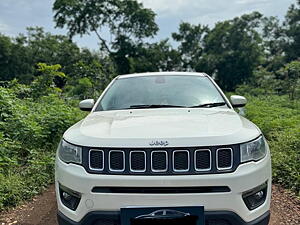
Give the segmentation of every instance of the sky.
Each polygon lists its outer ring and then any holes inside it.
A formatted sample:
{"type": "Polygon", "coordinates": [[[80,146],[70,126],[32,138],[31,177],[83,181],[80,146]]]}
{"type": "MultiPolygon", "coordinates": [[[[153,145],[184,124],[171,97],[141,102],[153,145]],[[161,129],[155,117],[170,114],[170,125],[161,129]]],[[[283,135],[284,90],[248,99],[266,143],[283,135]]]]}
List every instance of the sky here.
{"type": "MultiPolygon", "coordinates": [[[[146,8],[151,8],[157,14],[156,21],[159,26],[160,30],[154,40],[156,41],[170,37],[172,32],[177,32],[180,22],[189,22],[193,24],[204,24],[213,27],[216,22],[231,19],[237,16],[254,11],[258,11],[267,16],[276,16],[282,20],[291,4],[296,3],[296,0],[137,0],[143,3],[146,8]]],[[[0,33],[11,36],[15,36],[21,33],[25,33],[28,26],[40,26],[44,27],[46,31],[57,34],[67,34],[67,30],[55,28],[53,17],[52,7],[54,0],[0,0],[0,33]]],[[[77,36],[73,39],[82,47],[86,47],[92,49],[98,49],[98,40],[94,35],[88,36],[86,35],[82,37],[77,36]]],[[[104,36],[108,37],[107,32],[104,36]]]]}

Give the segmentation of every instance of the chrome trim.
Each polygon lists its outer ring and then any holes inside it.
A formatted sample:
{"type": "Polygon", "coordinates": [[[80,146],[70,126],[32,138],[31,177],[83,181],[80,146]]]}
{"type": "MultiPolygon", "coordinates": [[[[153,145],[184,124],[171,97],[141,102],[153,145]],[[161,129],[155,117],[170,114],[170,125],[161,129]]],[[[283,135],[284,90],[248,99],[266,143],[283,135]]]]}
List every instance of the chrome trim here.
{"type": "Polygon", "coordinates": [[[195,171],[200,172],[210,171],[212,168],[212,153],[210,149],[197,149],[199,150],[195,150],[194,155],[194,167],[195,171]],[[208,151],[209,153],[210,167],[206,169],[198,169],[197,166],[197,162],[196,164],[197,158],[197,152],[201,152],[203,151],[208,151]]]}
{"type": "Polygon", "coordinates": [[[104,169],[104,155],[105,157],[104,152],[103,150],[94,149],[90,149],[89,152],[88,161],[89,165],[89,169],[95,171],[103,171],[104,169]],[[92,151],[95,152],[102,152],[103,156],[102,159],[102,163],[103,167],[100,169],[91,167],[91,160],[90,156],[92,151]]]}
{"type": "Polygon", "coordinates": [[[223,170],[227,170],[232,168],[233,166],[233,152],[232,148],[219,148],[218,150],[217,148],[216,155],[216,162],[217,168],[219,171],[223,170]],[[219,167],[218,152],[221,150],[230,150],[231,154],[231,166],[229,167],[219,167]]]}
{"type": "Polygon", "coordinates": [[[190,169],[190,154],[188,150],[174,150],[172,154],[173,167],[173,171],[176,172],[188,172],[190,169]],[[188,154],[187,153],[188,157],[188,162],[187,162],[188,164],[188,168],[184,170],[181,170],[175,169],[175,153],[176,153],[178,152],[187,152],[188,154]]]}
{"type": "Polygon", "coordinates": [[[110,150],[109,153],[109,159],[108,157],[109,165],[109,170],[113,172],[121,172],[125,171],[125,164],[126,166],[125,157],[125,152],[121,150],[110,150]],[[121,152],[123,155],[123,169],[121,170],[116,170],[111,168],[111,162],[110,158],[111,160],[110,156],[112,152],[113,153],[114,152],[121,152]]]}
{"type": "Polygon", "coordinates": [[[168,168],[168,155],[167,151],[159,150],[157,151],[152,151],[151,154],[151,171],[154,172],[167,172],[168,168]],[[166,169],[164,170],[157,170],[153,169],[153,159],[152,161],[153,157],[153,153],[158,153],[160,152],[165,153],[166,157],[166,169]]]}
{"type": "Polygon", "coordinates": [[[130,151],[129,158],[130,171],[133,172],[146,172],[146,165],[147,167],[146,162],[147,160],[146,156],[146,152],[144,151],[130,151]],[[131,160],[132,156],[131,158],[132,153],[143,153],[144,155],[144,170],[136,170],[132,169],[131,164],[131,160]]]}

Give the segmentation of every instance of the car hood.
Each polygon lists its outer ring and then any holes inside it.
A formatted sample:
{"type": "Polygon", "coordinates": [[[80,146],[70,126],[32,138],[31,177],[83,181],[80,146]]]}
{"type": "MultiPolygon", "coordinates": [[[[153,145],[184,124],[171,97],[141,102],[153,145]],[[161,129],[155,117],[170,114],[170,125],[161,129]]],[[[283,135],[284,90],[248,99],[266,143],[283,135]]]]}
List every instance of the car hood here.
{"type": "Polygon", "coordinates": [[[74,144],[92,147],[150,147],[162,147],[160,143],[169,147],[181,147],[223,145],[235,144],[249,141],[259,136],[261,132],[255,125],[235,112],[234,110],[220,107],[216,108],[177,109],[147,109],[92,112],[84,119],[80,121],[66,131],[64,135],[64,139],[69,142],[74,144]]]}

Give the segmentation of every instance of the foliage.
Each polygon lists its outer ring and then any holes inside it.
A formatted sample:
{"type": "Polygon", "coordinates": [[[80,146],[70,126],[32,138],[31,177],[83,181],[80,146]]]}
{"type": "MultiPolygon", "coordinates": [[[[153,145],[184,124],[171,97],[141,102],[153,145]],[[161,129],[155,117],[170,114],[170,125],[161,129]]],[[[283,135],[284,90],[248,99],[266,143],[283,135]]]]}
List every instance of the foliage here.
{"type": "Polygon", "coordinates": [[[260,44],[262,40],[259,34],[256,30],[258,28],[262,15],[259,13],[255,12],[253,13],[244,15],[235,19],[217,23],[214,29],[212,29],[204,39],[204,53],[196,68],[197,72],[202,70],[211,74],[216,74],[216,78],[221,86],[228,91],[234,90],[237,85],[251,78],[254,69],[261,63],[262,51],[260,44]]]}
{"type": "MultiPolygon", "coordinates": [[[[44,63],[50,65],[55,65],[57,64],[62,65],[60,71],[68,75],[68,77],[74,79],[75,77],[78,79],[78,71],[77,64],[82,63],[89,67],[94,67],[95,64],[105,65],[109,61],[98,52],[92,52],[87,49],[81,49],[66,36],[62,35],[54,35],[43,30],[43,28],[37,27],[34,28],[28,27],[26,35],[22,34],[15,38],[11,38],[0,34],[0,80],[10,80],[17,79],[23,83],[30,84],[35,78],[41,74],[37,65],[39,63],[44,63]]],[[[66,79],[64,78],[56,77],[54,81],[57,87],[62,88],[66,85],[66,79]]],[[[113,73],[106,70],[102,76],[106,76],[110,77],[113,73]]]]}
{"type": "Polygon", "coordinates": [[[42,74],[36,78],[31,84],[32,93],[32,97],[37,98],[47,94],[48,93],[53,93],[62,91],[60,89],[55,87],[54,79],[58,77],[60,78],[64,78],[66,77],[64,73],[59,71],[61,69],[61,65],[57,64],[58,65],[48,65],[44,63],[39,63],[37,64],[38,68],[37,70],[42,74]]]}
{"type": "Polygon", "coordinates": [[[285,32],[288,38],[288,42],[286,42],[286,50],[285,48],[286,53],[286,57],[288,61],[299,59],[300,47],[300,22],[299,24],[300,18],[300,1],[298,0],[297,5],[293,4],[289,9],[286,16],[285,26],[285,32]]]}
{"type": "Polygon", "coordinates": [[[293,100],[297,97],[296,94],[297,90],[299,93],[300,85],[300,61],[294,61],[284,66],[284,68],[280,69],[278,73],[281,75],[282,79],[281,80],[282,88],[286,94],[287,93],[288,93],[291,100],[293,100]]]}
{"type": "Polygon", "coordinates": [[[142,4],[135,0],[108,0],[104,1],[92,0],[56,0],[53,5],[54,19],[56,26],[62,28],[66,27],[68,30],[69,36],[72,37],[77,34],[81,35],[95,33],[101,44],[102,49],[106,51],[115,60],[119,73],[129,73],[129,62],[126,57],[130,52],[130,48],[136,43],[141,42],[142,38],[152,37],[157,33],[158,27],[154,19],[156,14],[150,9],[144,8],[142,4]],[[107,43],[100,32],[104,28],[108,28],[111,35],[111,43],[107,43]]]}
{"type": "Polygon", "coordinates": [[[199,60],[203,53],[204,49],[204,39],[209,31],[209,28],[206,26],[202,26],[201,24],[197,25],[192,25],[188,23],[184,22],[180,24],[178,33],[173,33],[172,36],[175,41],[180,42],[178,49],[180,56],[181,56],[183,65],[181,66],[185,69],[191,69],[196,67],[199,61],[199,60]]]}
{"type": "Polygon", "coordinates": [[[258,97],[247,96],[249,103],[246,107],[246,116],[260,128],[269,142],[272,155],[273,181],[293,190],[299,195],[300,193],[300,154],[299,150],[300,146],[300,101],[289,101],[288,96],[276,96],[274,95],[268,96],[263,95],[258,97]]]}
{"type": "Polygon", "coordinates": [[[179,53],[172,48],[170,44],[168,38],[157,43],[150,44],[146,43],[147,44],[141,44],[135,47],[135,54],[129,57],[130,67],[129,73],[142,72],[170,71],[176,68],[180,68],[181,58],[179,53]]]}
{"type": "MultiPolygon", "coordinates": [[[[14,87],[6,88],[0,86],[0,184],[0,211],[4,208],[10,206],[15,206],[18,202],[29,198],[41,191],[45,186],[53,181],[54,160],[55,150],[63,132],[70,126],[83,117],[83,115],[78,109],[55,94],[44,92],[44,96],[38,98],[32,99],[31,96],[23,98],[16,97],[21,93],[15,91],[19,88],[19,83],[9,84],[14,87]]],[[[30,90],[30,93],[35,93],[30,90]]]]}
{"type": "MultiPolygon", "coordinates": [[[[54,17],[57,26],[62,28],[66,26],[69,31],[70,38],[77,34],[83,35],[92,32],[96,32],[106,26],[109,28],[111,34],[117,37],[125,34],[139,39],[152,36],[157,32],[158,28],[154,20],[155,13],[152,10],[143,8],[143,5],[134,0],[110,0],[106,1],[88,0],[56,0],[53,5],[54,17]]],[[[105,45],[107,45],[105,41],[99,36],[100,41],[105,45]]]]}

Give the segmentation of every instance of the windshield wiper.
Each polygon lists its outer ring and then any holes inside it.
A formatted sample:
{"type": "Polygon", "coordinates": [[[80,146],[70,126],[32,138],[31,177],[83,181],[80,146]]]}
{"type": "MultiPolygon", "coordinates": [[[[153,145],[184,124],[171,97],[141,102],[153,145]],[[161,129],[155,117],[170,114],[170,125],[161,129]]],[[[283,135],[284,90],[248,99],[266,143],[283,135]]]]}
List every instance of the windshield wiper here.
{"type": "Polygon", "coordinates": [[[163,104],[159,105],[161,104],[152,104],[146,105],[146,104],[144,105],[132,105],[131,104],[130,109],[137,109],[152,108],[182,108],[186,106],[169,105],[163,104]]]}
{"type": "Polygon", "coordinates": [[[208,103],[195,106],[189,107],[192,108],[210,108],[214,107],[223,106],[227,104],[224,102],[218,102],[216,103],[208,103]]]}

